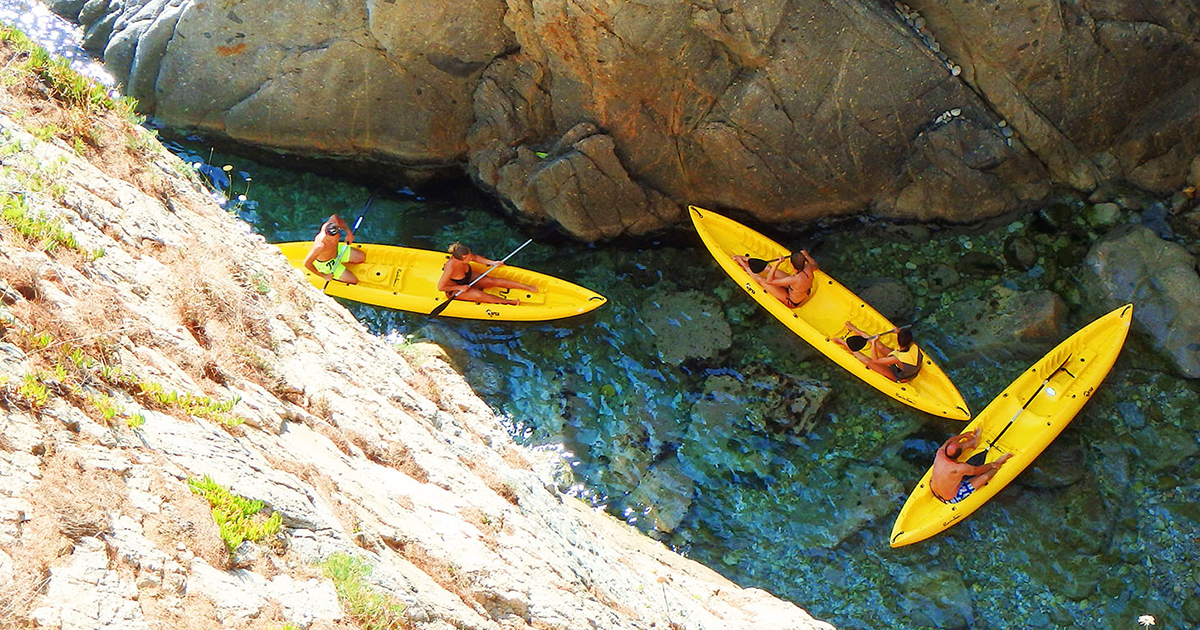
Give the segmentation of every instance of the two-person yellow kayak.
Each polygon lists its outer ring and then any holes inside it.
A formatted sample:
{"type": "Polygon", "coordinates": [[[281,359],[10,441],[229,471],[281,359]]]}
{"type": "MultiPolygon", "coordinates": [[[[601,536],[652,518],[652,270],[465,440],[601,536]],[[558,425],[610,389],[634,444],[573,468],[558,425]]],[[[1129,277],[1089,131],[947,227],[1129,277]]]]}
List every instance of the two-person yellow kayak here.
{"type": "MultiPolygon", "coordinates": [[[[327,294],[370,305],[428,314],[447,300],[446,293],[437,290],[436,285],[449,254],[434,251],[386,245],[353,243],[352,247],[363,250],[365,262],[346,266],[360,281],[353,285],[335,281],[326,284],[324,279],[305,270],[305,275],[314,286],[324,287],[327,294]]],[[[578,315],[594,310],[607,302],[606,298],[593,291],[548,275],[504,264],[490,272],[489,277],[505,278],[536,287],[536,293],[513,289],[490,288],[487,292],[504,298],[519,300],[520,305],[512,305],[454,300],[439,314],[449,317],[504,321],[546,321],[578,315]]],[[[312,242],[290,242],[276,244],[293,266],[302,269],[304,259],[312,247],[312,242]]],[[[485,271],[487,267],[472,264],[476,276],[485,271]]]]}
{"type": "MultiPolygon", "coordinates": [[[[907,383],[897,382],[867,367],[848,350],[833,341],[848,334],[845,324],[849,321],[865,332],[873,334],[893,329],[894,325],[855,294],[822,271],[815,272],[812,297],[794,310],[763,290],[731,257],[735,255],[748,255],[762,259],[773,259],[790,254],[789,250],[753,229],[711,211],[689,205],[691,218],[702,240],[721,267],[756,301],[792,331],[838,364],[872,386],[901,402],[934,415],[965,421],[971,417],[966,402],[949,378],[925,351],[921,371],[907,383]]],[[[786,259],[779,268],[789,274],[795,271],[786,259]]]]}
{"type": "Polygon", "coordinates": [[[986,451],[981,460],[992,462],[1009,452],[1013,456],[1000,467],[990,481],[957,504],[946,504],[934,497],[929,486],[932,466],[924,475],[902,508],[891,533],[890,546],[897,547],[921,541],[950,527],[968,516],[1000,491],[1031,463],[1060,433],[1095,392],[1114,364],[1125,341],[1132,320],[1133,304],[1127,304],[1098,319],[1069,337],[1017,378],[966,427],[965,432],[981,427],[981,436],[976,447],[965,452],[960,462],[986,451]]]}

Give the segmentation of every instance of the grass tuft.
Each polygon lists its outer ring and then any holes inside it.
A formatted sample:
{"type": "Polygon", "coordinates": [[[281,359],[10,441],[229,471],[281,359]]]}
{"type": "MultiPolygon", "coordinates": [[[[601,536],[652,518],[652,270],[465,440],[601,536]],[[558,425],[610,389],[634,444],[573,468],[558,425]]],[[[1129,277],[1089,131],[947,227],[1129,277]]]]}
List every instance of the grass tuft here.
{"type": "Polygon", "coordinates": [[[24,196],[6,192],[0,200],[0,217],[19,234],[45,252],[50,252],[62,247],[74,250],[81,250],[74,235],[67,231],[62,220],[57,218],[51,219],[44,215],[34,216],[26,203],[24,196]]]}
{"type": "Polygon", "coordinates": [[[324,574],[333,581],[336,591],[346,613],[352,618],[365,630],[397,630],[405,627],[404,605],[368,583],[365,578],[371,573],[372,569],[365,561],[345,553],[334,553],[319,564],[324,574]]]}

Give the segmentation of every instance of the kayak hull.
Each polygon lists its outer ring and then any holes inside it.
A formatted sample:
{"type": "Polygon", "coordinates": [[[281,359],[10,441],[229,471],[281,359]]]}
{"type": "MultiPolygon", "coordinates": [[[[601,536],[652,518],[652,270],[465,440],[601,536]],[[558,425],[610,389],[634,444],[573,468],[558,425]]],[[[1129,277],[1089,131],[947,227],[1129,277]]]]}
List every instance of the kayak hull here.
{"type": "Polygon", "coordinates": [[[996,472],[991,481],[955,505],[944,504],[933,495],[929,488],[932,466],[923,476],[900,511],[889,540],[893,548],[925,540],[963,520],[998,493],[1034,460],[1061,432],[1090,398],[1112,368],[1125,341],[1132,320],[1133,304],[1127,304],[1098,319],[1066,339],[1017,378],[966,427],[966,432],[982,427],[978,446],[965,452],[959,461],[965,461],[975,454],[986,451],[986,462],[994,461],[1006,453],[1014,455],[996,472]]]}
{"type": "MultiPolygon", "coordinates": [[[[838,364],[870,385],[901,402],[931,414],[958,420],[967,420],[971,417],[966,403],[950,379],[926,352],[921,371],[907,383],[899,383],[872,370],[833,339],[846,337],[845,322],[849,321],[868,333],[890,330],[895,326],[855,294],[822,271],[816,271],[811,298],[801,306],[791,309],[763,289],[732,259],[732,255],[748,255],[767,260],[791,254],[786,248],[754,230],[716,213],[694,206],[688,206],[694,225],[702,240],[723,270],[755,300],[789,329],[838,364]]],[[[779,268],[790,273],[795,271],[786,260],[779,268]]]]}
{"type": "MultiPolygon", "coordinates": [[[[353,243],[352,248],[362,250],[366,257],[364,262],[346,266],[360,281],[354,285],[335,281],[329,282],[303,268],[303,262],[312,246],[312,242],[290,242],[276,244],[293,266],[303,271],[310,282],[330,295],[370,305],[428,314],[447,299],[445,293],[437,290],[436,285],[449,254],[427,250],[386,245],[353,243]]],[[[551,276],[504,264],[489,273],[488,277],[505,278],[536,287],[538,292],[495,288],[486,290],[491,294],[520,301],[520,305],[512,305],[454,300],[439,315],[448,317],[503,321],[546,321],[579,315],[593,310],[606,303],[606,298],[590,290],[551,276]]],[[[487,267],[471,264],[476,276],[484,272],[487,267]]]]}

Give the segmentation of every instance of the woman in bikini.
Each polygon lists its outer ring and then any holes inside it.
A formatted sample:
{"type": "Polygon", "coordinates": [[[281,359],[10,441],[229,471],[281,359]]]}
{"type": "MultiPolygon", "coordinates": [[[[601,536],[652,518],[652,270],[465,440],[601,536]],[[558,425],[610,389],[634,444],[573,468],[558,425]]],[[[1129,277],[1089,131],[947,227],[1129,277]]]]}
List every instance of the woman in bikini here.
{"type": "Polygon", "coordinates": [[[469,247],[456,242],[448,250],[451,256],[444,265],[442,274],[437,283],[438,290],[445,292],[448,298],[479,302],[518,305],[520,300],[508,299],[485,292],[484,289],[495,287],[525,290],[529,292],[537,292],[537,287],[489,275],[477,279],[474,271],[471,267],[471,262],[487,266],[502,266],[503,262],[494,261],[472,253],[469,247]]]}
{"type": "Polygon", "coordinates": [[[778,269],[783,260],[782,256],[774,261],[760,274],[753,272],[749,265],[749,257],[736,255],[732,257],[760,286],[790,309],[798,308],[811,298],[815,273],[818,269],[817,263],[806,250],[793,253],[790,257],[795,273],[787,274],[778,269]]]}

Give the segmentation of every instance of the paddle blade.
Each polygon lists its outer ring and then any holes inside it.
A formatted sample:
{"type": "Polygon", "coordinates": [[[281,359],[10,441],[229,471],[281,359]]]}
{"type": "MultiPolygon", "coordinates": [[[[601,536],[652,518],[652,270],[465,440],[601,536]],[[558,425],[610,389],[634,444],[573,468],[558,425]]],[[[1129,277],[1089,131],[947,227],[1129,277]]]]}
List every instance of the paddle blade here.
{"type": "Polygon", "coordinates": [[[437,305],[428,315],[432,317],[436,317],[440,315],[449,305],[453,300],[453,298],[447,298],[445,301],[437,305]]]}
{"type": "Polygon", "coordinates": [[[980,466],[986,464],[986,458],[988,451],[987,449],[979,452],[970,457],[966,462],[967,463],[974,466],[980,466]]]}
{"type": "Polygon", "coordinates": [[[756,258],[748,258],[747,263],[750,269],[755,273],[761,273],[767,266],[770,262],[765,260],[756,258]]]}

